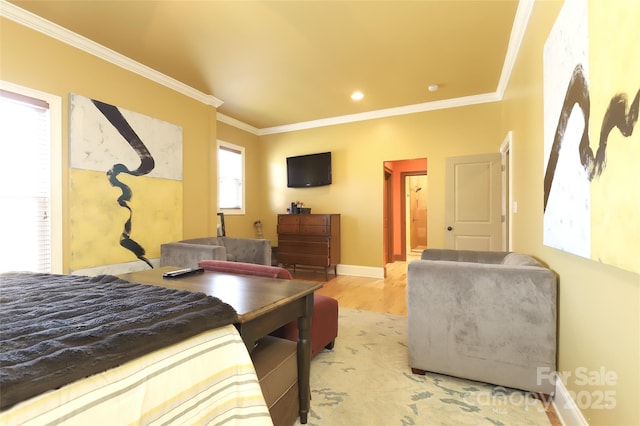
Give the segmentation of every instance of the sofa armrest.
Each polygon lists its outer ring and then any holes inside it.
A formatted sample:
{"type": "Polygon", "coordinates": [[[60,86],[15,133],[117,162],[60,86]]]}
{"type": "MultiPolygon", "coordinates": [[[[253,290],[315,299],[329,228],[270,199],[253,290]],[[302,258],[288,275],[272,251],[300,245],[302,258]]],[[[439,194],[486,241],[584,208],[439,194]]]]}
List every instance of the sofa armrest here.
{"type": "Polygon", "coordinates": [[[224,246],[205,245],[177,242],[161,244],[160,251],[160,266],[173,266],[186,268],[189,267],[196,267],[198,262],[205,259],[220,260],[226,260],[227,256],[226,250],[224,246]]]}

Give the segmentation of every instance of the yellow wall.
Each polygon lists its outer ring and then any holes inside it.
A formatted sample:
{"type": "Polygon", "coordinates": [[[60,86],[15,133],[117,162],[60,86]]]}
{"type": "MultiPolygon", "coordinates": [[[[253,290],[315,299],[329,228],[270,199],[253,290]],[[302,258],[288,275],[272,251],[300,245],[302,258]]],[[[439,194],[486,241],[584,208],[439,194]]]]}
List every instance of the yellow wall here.
{"type": "MultiPolygon", "coordinates": [[[[215,145],[216,123],[216,109],[208,106],[135,74],[1,17],[0,34],[1,46],[0,79],[62,97],[63,163],[63,270],[68,272],[70,255],[69,240],[72,225],[69,210],[70,188],[68,162],[68,123],[69,93],[76,93],[178,125],[183,128],[183,203],[184,219],[182,227],[185,238],[211,234],[210,230],[215,228],[210,212],[210,198],[213,193],[210,178],[210,145],[215,145]]],[[[160,247],[153,247],[149,250],[149,257],[158,257],[160,247]]],[[[96,262],[91,260],[85,260],[89,265],[96,262]]]]}
{"type": "Polygon", "coordinates": [[[268,187],[263,190],[269,197],[266,207],[272,213],[263,219],[265,236],[277,243],[276,226],[276,214],[285,212],[291,201],[300,200],[315,213],[341,213],[342,265],[383,267],[382,243],[383,239],[382,217],[383,211],[383,161],[427,158],[429,182],[428,205],[428,246],[444,247],[444,207],[445,157],[497,151],[505,135],[500,129],[500,107],[499,102],[440,111],[436,111],[266,136],[260,138],[266,149],[264,157],[268,187]],[[332,151],[332,184],[324,187],[296,189],[286,187],[286,157],[324,151],[332,151]]]}
{"type": "MultiPolygon", "coordinates": [[[[540,1],[536,3],[519,56],[503,101],[503,132],[513,130],[513,184],[514,198],[518,203],[518,211],[513,220],[514,250],[530,253],[548,264],[559,275],[559,371],[571,374],[565,386],[577,395],[584,418],[592,425],[640,425],[640,276],[635,274],[547,247],[542,244],[543,226],[543,63],[543,46],[560,9],[562,1],[540,1]],[[615,409],[597,408],[598,399],[608,393],[614,397],[615,409]],[[596,377],[601,370],[618,375],[614,385],[596,377]],[[593,380],[602,384],[584,387],[581,382],[585,372],[596,374],[593,380]]],[[[631,49],[637,49],[637,43],[630,45],[631,49]]],[[[638,220],[627,216],[624,220],[638,220]]]]}

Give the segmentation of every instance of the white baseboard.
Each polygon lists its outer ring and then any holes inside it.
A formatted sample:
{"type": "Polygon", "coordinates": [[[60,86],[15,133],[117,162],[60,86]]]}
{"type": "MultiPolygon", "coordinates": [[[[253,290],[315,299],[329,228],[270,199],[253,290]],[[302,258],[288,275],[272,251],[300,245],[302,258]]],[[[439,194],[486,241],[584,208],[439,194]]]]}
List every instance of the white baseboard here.
{"type": "Polygon", "coordinates": [[[556,380],[555,393],[553,400],[553,405],[555,410],[563,425],[568,426],[588,426],[589,424],[582,414],[580,410],[571,397],[569,392],[561,380],[556,380]]]}
{"type": "MultiPolygon", "coordinates": [[[[71,274],[76,275],[96,276],[104,274],[109,275],[118,275],[131,272],[136,272],[142,270],[149,269],[148,265],[141,261],[136,261],[134,262],[128,262],[116,264],[106,265],[95,267],[76,270],[72,270],[71,274]]],[[[159,266],[159,258],[155,259],[149,259],[154,268],[159,266]]]]}
{"type": "Polygon", "coordinates": [[[338,264],[337,269],[338,275],[358,276],[363,277],[373,278],[380,279],[384,279],[384,268],[378,267],[373,267],[353,265],[348,265],[338,264]]]}

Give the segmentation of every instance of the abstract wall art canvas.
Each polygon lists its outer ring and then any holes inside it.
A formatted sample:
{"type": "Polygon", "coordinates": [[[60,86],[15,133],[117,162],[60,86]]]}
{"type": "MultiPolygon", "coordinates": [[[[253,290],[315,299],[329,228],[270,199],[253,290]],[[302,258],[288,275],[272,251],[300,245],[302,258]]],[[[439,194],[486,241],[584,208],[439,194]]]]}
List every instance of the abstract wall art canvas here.
{"type": "Polygon", "coordinates": [[[159,256],[160,243],[182,239],[182,127],[73,93],[70,98],[70,214],[71,224],[70,247],[71,251],[70,270],[75,270],[134,261],[140,261],[148,267],[153,267],[149,259],[159,256]]]}
{"type": "Polygon", "coordinates": [[[545,44],[544,57],[544,244],[565,251],[640,274],[640,194],[640,131],[637,127],[640,97],[640,33],[638,29],[640,2],[625,0],[610,2],[579,0],[566,0],[545,44]]]}

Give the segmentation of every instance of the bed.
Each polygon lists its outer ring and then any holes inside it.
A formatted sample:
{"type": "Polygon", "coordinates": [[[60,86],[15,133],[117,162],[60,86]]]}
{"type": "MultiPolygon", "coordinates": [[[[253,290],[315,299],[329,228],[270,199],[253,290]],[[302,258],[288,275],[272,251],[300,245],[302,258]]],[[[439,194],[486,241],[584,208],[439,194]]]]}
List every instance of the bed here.
{"type": "Polygon", "coordinates": [[[91,277],[67,275],[22,273],[0,274],[0,425],[38,425],[135,424],[164,425],[174,424],[259,425],[272,424],[250,357],[233,323],[238,319],[232,307],[215,298],[203,294],[129,282],[110,275],[91,277]]]}

